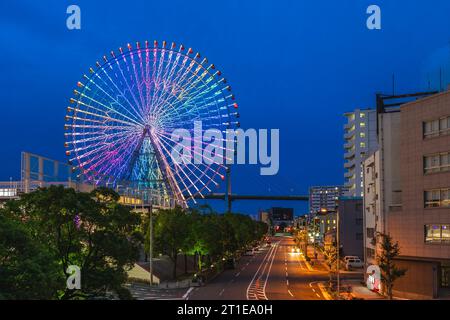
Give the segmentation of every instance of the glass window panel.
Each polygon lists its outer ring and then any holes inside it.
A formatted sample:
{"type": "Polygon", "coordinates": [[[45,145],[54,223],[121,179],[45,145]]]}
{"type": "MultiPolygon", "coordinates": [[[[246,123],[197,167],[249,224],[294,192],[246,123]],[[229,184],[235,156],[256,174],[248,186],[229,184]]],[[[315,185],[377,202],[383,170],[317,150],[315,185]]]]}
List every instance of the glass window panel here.
{"type": "Polygon", "coordinates": [[[441,226],[437,225],[426,225],[425,240],[427,242],[440,242],[441,240],[441,226]]]}
{"type": "Polygon", "coordinates": [[[449,158],[449,154],[447,153],[443,154],[441,154],[440,157],[440,165],[443,166],[447,165],[449,164],[448,160],[449,158]]]}
{"type": "Polygon", "coordinates": [[[440,119],[440,130],[446,130],[447,128],[447,118],[444,118],[440,119]]]}
{"type": "Polygon", "coordinates": [[[436,120],[432,121],[432,132],[435,132],[439,131],[439,120],[436,120]]]}
{"type": "Polygon", "coordinates": [[[427,121],[426,123],[425,121],[425,133],[431,133],[429,132],[433,131],[433,130],[432,122],[431,121],[427,121]]]}
{"type": "Polygon", "coordinates": [[[441,230],[442,236],[441,234],[442,238],[442,241],[446,241],[450,242],[450,225],[442,225],[441,230]]]}
{"type": "Polygon", "coordinates": [[[445,190],[441,190],[441,206],[450,206],[450,190],[448,189],[443,189],[445,190]]]}

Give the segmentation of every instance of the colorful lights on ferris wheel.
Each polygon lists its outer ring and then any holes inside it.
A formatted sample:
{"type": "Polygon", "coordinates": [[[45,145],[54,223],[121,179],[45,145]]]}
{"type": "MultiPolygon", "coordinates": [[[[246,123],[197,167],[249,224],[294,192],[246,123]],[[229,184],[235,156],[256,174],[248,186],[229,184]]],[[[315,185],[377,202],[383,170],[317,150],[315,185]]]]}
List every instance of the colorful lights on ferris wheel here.
{"type": "Polygon", "coordinates": [[[186,49],[182,43],[178,46],[173,42],[162,41],[161,45],[155,40],[152,48],[146,39],[143,46],[137,40],[134,47],[128,42],[126,46],[128,50],[119,47],[118,52],[110,51],[110,58],[103,56],[103,63],[96,61],[95,68],[89,68],[89,75],[83,74],[82,80],[77,82],[65,119],[66,154],[70,157],[69,161],[78,163],[81,172],[94,182],[106,179],[116,181],[133,177],[144,184],[167,171],[167,176],[162,180],[170,182],[165,186],[154,185],[153,187],[167,189],[169,184],[173,196],[180,202],[186,202],[185,194],[194,200],[194,194],[202,196],[204,192],[211,192],[208,184],[219,185],[214,179],[216,176],[223,180],[226,166],[219,163],[206,164],[200,167],[180,165],[172,162],[168,154],[174,142],[167,133],[170,129],[192,125],[193,120],[203,120],[206,124],[206,128],[222,127],[221,131],[233,127],[239,127],[240,123],[231,118],[239,119],[239,113],[235,111],[238,107],[230,85],[216,66],[191,48],[186,49]],[[140,158],[135,159],[136,150],[150,150],[159,155],[159,159],[140,158]],[[148,139],[144,137],[148,125],[152,126],[148,139]]]}

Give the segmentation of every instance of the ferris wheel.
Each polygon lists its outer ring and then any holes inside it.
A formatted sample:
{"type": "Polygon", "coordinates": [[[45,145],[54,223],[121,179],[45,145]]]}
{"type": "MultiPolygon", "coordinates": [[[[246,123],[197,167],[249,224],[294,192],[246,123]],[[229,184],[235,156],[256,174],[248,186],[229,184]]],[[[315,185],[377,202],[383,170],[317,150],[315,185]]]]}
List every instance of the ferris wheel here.
{"type": "MultiPolygon", "coordinates": [[[[66,139],[65,146],[69,161],[77,166],[84,177],[96,184],[103,183],[117,184],[127,181],[137,188],[148,188],[173,198],[179,204],[185,206],[187,201],[210,192],[223,180],[227,169],[224,152],[212,161],[197,163],[181,163],[173,158],[174,147],[179,141],[172,134],[175,129],[184,129],[192,133],[193,147],[186,147],[191,154],[197,155],[203,151],[195,146],[195,123],[201,121],[202,133],[209,129],[215,129],[224,132],[239,126],[237,104],[229,86],[219,70],[205,58],[189,48],[164,41],[160,44],[156,41],[152,44],[146,41],[142,45],[138,42],[119,48],[117,52],[111,51],[109,57],[105,56],[78,82],[66,114],[65,135],[66,139]]],[[[201,140],[200,145],[206,144],[201,140]]]]}

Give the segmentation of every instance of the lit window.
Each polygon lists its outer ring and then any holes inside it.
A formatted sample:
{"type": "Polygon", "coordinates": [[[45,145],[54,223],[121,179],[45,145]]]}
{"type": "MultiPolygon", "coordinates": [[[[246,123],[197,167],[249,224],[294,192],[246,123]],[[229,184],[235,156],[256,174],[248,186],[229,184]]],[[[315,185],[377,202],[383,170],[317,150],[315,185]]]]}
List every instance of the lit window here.
{"type": "Polygon", "coordinates": [[[425,191],[424,197],[425,199],[425,205],[424,203],[425,208],[440,207],[450,207],[450,189],[434,189],[436,190],[431,190],[425,191]]]}
{"type": "Polygon", "coordinates": [[[361,148],[365,148],[366,146],[365,142],[360,142],[360,146],[361,148]]]}
{"type": "Polygon", "coordinates": [[[450,225],[425,225],[425,242],[428,243],[438,243],[445,242],[450,243],[450,225]]]}
{"type": "Polygon", "coordinates": [[[360,122],[360,127],[364,128],[366,124],[364,123],[366,122],[360,122]]]}
{"type": "Polygon", "coordinates": [[[365,118],[365,113],[360,113],[360,118],[365,118]]]}
{"type": "Polygon", "coordinates": [[[361,138],[365,138],[365,133],[363,132],[361,132],[360,135],[361,138]]]}

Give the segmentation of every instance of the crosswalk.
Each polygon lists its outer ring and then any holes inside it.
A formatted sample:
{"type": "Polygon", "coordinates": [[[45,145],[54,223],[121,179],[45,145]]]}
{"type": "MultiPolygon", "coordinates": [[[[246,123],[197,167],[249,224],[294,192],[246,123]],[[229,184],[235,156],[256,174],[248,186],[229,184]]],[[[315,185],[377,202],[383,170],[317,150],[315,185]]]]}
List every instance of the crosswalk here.
{"type": "Polygon", "coordinates": [[[148,285],[144,284],[139,284],[134,283],[130,284],[125,285],[130,291],[134,298],[138,300],[171,300],[182,299],[187,289],[165,289],[153,288],[148,285]]]}

